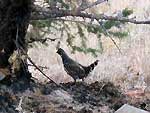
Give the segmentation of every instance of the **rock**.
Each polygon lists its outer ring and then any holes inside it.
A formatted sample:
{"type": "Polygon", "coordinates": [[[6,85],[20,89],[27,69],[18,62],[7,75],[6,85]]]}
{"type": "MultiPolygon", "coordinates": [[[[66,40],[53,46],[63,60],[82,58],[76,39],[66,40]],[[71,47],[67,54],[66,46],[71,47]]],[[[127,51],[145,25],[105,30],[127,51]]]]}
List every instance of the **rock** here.
{"type": "Polygon", "coordinates": [[[125,104],[114,113],[150,113],[148,112],[143,110],[129,105],[127,104],[125,104]]]}

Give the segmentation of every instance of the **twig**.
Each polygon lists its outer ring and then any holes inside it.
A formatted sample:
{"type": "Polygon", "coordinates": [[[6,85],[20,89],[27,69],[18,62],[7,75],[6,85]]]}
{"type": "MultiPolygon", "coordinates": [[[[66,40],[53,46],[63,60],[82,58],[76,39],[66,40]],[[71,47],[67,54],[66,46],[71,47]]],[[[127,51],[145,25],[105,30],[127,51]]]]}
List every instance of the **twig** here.
{"type": "MultiPolygon", "coordinates": [[[[27,58],[34,67],[41,73],[48,79],[58,85],[57,83],[56,83],[49,77],[36,65],[28,55],[24,52],[23,52],[26,56],[27,58]]],[[[22,51],[24,51],[23,48],[22,51]]]]}
{"type": "Polygon", "coordinates": [[[26,76],[26,70],[27,68],[25,63],[24,60],[21,59],[21,52],[19,48],[20,44],[19,43],[19,24],[16,25],[17,29],[16,34],[16,40],[15,38],[14,42],[16,46],[19,57],[22,63],[24,73],[26,76]]]}
{"type": "Polygon", "coordinates": [[[104,32],[111,40],[117,48],[121,54],[122,54],[122,53],[119,47],[116,43],[115,41],[111,36],[103,25],[103,24],[100,20],[99,23],[102,28],[102,29],[104,32]]]}
{"type": "Polygon", "coordinates": [[[100,4],[106,1],[109,1],[107,0],[97,0],[97,1],[92,3],[88,5],[83,7],[79,7],[78,10],[79,11],[84,11],[84,10],[92,8],[92,7],[100,4]]]}
{"type": "Polygon", "coordinates": [[[32,64],[33,64],[34,67],[41,73],[49,80],[53,82],[55,85],[59,87],[65,91],[67,90],[62,86],[59,84],[55,83],[55,81],[54,81],[49,77],[39,68],[38,69],[38,65],[37,67],[36,65],[32,60],[27,54],[25,54],[30,62],[32,64]]]}
{"type": "Polygon", "coordinates": [[[16,109],[14,109],[20,112],[18,113],[22,113],[23,111],[22,107],[21,107],[23,99],[23,95],[21,98],[20,96],[20,100],[18,105],[16,109]]]}
{"type": "MultiPolygon", "coordinates": [[[[44,66],[37,66],[40,68],[45,69],[50,69],[48,67],[44,66]]],[[[34,65],[30,64],[27,65],[29,66],[33,66],[34,68],[34,65]]]]}
{"type": "Polygon", "coordinates": [[[60,38],[53,38],[55,39],[50,38],[38,39],[31,38],[29,42],[28,40],[28,43],[38,42],[45,43],[47,40],[54,41],[60,38]]]}
{"type": "Polygon", "coordinates": [[[49,77],[36,65],[28,55],[21,46],[20,49],[21,49],[23,53],[34,67],[42,74],[49,80],[53,82],[55,85],[59,87],[65,91],[65,88],[59,84],[58,84],[49,77]]]}
{"type": "Polygon", "coordinates": [[[107,84],[105,84],[103,84],[100,89],[101,92],[106,85],[107,84]]]}

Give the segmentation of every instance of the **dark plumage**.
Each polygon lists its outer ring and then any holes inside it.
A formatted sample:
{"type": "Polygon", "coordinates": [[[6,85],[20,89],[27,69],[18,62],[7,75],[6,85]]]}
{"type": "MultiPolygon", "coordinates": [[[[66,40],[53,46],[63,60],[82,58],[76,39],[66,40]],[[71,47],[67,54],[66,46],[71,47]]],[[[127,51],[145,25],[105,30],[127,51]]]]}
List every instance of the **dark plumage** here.
{"type": "Polygon", "coordinates": [[[95,61],[95,62],[88,66],[84,66],[78,63],[69,57],[63,49],[59,48],[57,52],[60,56],[61,56],[65,71],[68,73],[66,74],[69,74],[74,80],[76,83],[76,79],[80,79],[84,80],[84,78],[88,76],[88,75],[95,67],[98,63],[98,60],[95,61]]]}

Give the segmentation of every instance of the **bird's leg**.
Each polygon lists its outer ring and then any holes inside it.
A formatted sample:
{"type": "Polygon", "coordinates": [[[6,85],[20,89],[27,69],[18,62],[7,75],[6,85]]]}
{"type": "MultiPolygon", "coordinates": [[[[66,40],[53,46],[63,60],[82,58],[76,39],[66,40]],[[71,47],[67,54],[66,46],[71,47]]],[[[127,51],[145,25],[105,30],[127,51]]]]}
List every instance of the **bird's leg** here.
{"type": "Polygon", "coordinates": [[[82,82],[84,82],[84,78],[82,78],[82,82]]]}
{"type": "Polygon", "coordinates": [[[75,85],[76,83],[76,79],[72,78],[74,79],[74,82],[71,82],[71,85],[75,85]]]}
{"type": "Polygon", "coordinates": [[[76,79],[74,79],[74,83],[76,83],[76,79]]]}

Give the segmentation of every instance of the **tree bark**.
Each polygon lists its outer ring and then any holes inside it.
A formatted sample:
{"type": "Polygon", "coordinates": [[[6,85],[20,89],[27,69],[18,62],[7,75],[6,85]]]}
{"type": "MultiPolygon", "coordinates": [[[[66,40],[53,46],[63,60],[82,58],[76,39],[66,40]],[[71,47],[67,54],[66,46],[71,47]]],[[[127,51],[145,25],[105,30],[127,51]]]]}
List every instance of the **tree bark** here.
{"type": "MultiPolygon", "coordinates": [[[[5,68],[9,68],[11,74],[13,64],[14,63],[10,64],[9,59],[14,53],[17,49],[16,43],[16,36],[17,38],[18,43],[27,53],[27,45],[25,42],[25,37],[29,22],[31,13],[31,7],[32,1],[30,0],[0,0],[0,67],[1,69],[5,68]]],[[[25,69],[27,62],[23,62],[26,64],[18,63],[18,64],[20,68],[14,73],[16,77],[19,77],[24,76],[25,78],[29,78],[28,74],[25,75],[24,73],[28,73],[28,69],[27,68],[25,69]]],[[[10,76],[9,76],[10,78],[12,77],[10,76]]]]}

